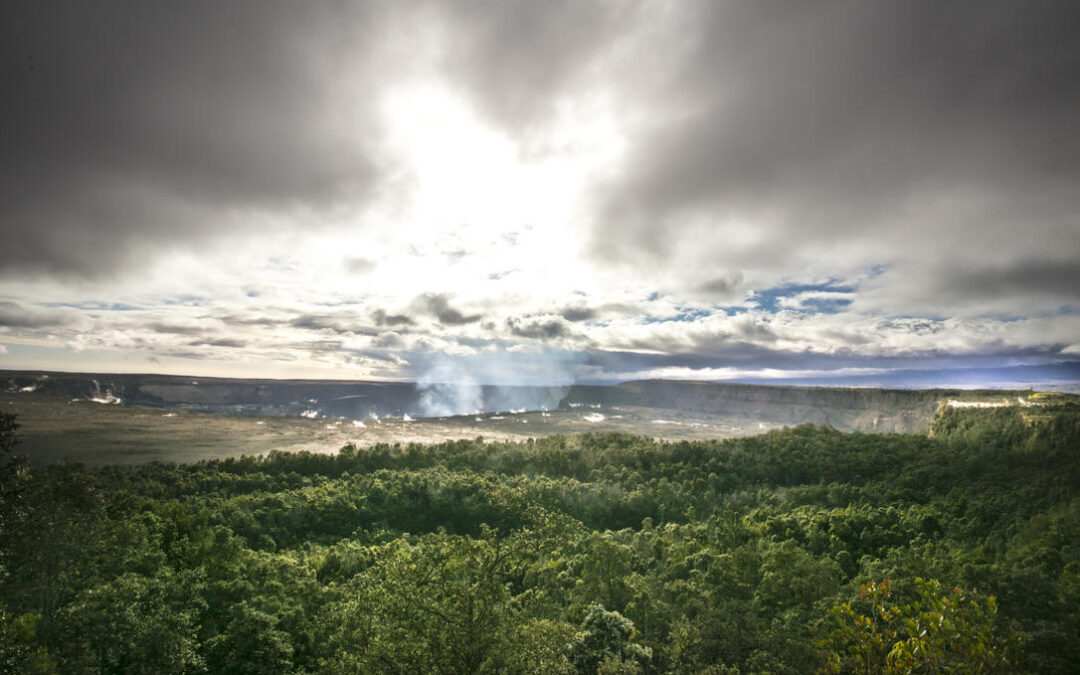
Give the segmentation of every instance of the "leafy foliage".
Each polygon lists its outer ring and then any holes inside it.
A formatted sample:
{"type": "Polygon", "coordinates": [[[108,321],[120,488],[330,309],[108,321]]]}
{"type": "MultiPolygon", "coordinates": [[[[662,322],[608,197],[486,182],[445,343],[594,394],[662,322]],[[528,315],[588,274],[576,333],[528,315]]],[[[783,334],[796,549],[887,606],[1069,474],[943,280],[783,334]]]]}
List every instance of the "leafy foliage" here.
{"type": "Polygon", "coordinates": [[[587,673],[601,672],[614,673],[638,673],[648,663],[651,656],[651,649],[632,642],[635,631],[633,622],[616,612],[606,611],[601,604],[593,604],[587,608],[581,631],[576,635],[571,648],[571,660],[578,672],[587,673]]]}
{"type": "Polygon", "coordinates": [[[16,415],[8,413],[0,413],[0,455],[6,454],[14,448],[17,441],[16,432],[19,426],[16,421],[16,415]]]}
{"type": "Polygon", "coordinates": [[[335,455],[281,453],[193,464],[85,469],[68,463],[34,468],[9,460],[0,504],[0,670],[16,672],[762,673],[845,672],[1072,672],[1080,654],[1080,412],[1065,407],[1033,416],[1020,410],[944,410],[926,436],[845,434],[826,427],[803,426],[730,441],[665,443],[618,434],[549,437],[520,443],[455,442],[344,449],[335,455]]]}
{"type": "Polygon", "coordinates": [[[995,626],[997,603],[993,596],[983,597],[954,588],[950,594],[941,595],[939,582],[917,578],[918,601],[903,606],[892,603],[889,581],[862,584],[860,595],[872,605],[867,615],[862,615],[845,602],[831,612],[839,625],[823,646],[829,648],[827,673],[854,673],[877,672],[891,674],[914,673],[1009,673],[1017,671],[1016,654],[1020,634],[1014,630],[1002,631],[995,626]]]}

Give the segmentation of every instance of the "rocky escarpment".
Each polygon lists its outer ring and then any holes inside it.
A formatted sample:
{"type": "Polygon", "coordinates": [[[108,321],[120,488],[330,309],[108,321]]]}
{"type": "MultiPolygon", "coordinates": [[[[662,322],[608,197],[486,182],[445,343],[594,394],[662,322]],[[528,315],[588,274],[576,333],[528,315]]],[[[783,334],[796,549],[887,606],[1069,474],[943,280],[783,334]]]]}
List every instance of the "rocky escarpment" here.
{"type": "Polygon", "coordinates": [[[175,408],[218,413],[272,415],[343,416],[354,417],[403,415],[416,401],[416,387],[410,383],[256,380],[224,378],[199,378],[153,375],[136,375],[8,372],[0,375],[0,382],[7,382],[6,391],[17,393],[32,392],[65,398],[156,408],[175,408]]]}
{"type": "Polygon", "coordinates": [[[554,408],[567,391],[567,387],[470,386],[439,385],[423,388],[411,382],[392,382],[213,378],[131,374],[91,374],[48,372],[0,371],[0,389],[12,393],[33,393],[112,404],[230,414],[269,415],[296,415],[310,417],[345,417],[350,418],[422,416],[451,414],[452,406],[438,405],[441,400],[465,400],[468,404],[459,413],[489,412],[525,409],[554,408]]]}
{"type": "Polygon", "coordinates": [[[794,425],[806,423],[825,424],[843,430],[910,433],[924,430],[933,418],[940,403],[950,397],[978,395],[979,392],[937,389],[915,390],[898,390],[793,386],[772,386],[720,383],[650,380],[629,382],[613,386],[578,386],[573,388],[562,404],[571,405],[630,406],[674,410],[750,419],[775,424],[794,425]]]}
{"type": "MultiPolygon", "coordinates": [[[[102,403],[158,408],[174,408],[216,413],[354,418],[451,415],[450,407],[432,404],[431,396],[467,401],[460,413],[547,409],[569,409],[581,406],[609,408],[624,406],[668,412],[736,418],[771,424],[793,425],[809,423],[830,425],[838,429],[883,432],[919,432],[927,427],[941,402],[957,397],[976,398],[980,392],[941,389],[901,390],[756,385],[655,380],[629,382],[611,386],[537,387],[458,387],[449,384],[420,389],[415,383],[395,382],[199,378],[174,376],[55,373],[10,371],[0,373],[0,388],[14,394],[30,392],[102,403]]],[[[999,397],[1009,392],[982,392],[999,397]]]]}

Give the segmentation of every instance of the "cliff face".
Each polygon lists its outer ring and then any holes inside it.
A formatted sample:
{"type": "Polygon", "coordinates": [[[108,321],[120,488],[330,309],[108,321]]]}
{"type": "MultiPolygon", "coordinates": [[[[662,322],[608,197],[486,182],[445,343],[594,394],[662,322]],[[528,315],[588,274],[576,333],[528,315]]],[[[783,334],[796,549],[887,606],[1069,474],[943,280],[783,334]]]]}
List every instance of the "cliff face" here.
{"type": "MultiPolygon", "coordinates": [[[[484,412],[565,408],[580,406],[616,407],[625,406],[656,410],[658,415],[676,412],[722,416],[779,425],[824,424],[840,429],[880,432],[920,432],[928,426],[941,402],[951,397],[976,395],[980,392],[949,390],[896,390],[754,385],[653,380],[629,382],[612,386],[536,387],[475,387],[467,391],[468,408],[457,412],[471,415],[474,406],[484,412]]],[[[213,413],[363,418],[370,416],[426,416],[426,411],[446,409],[424,403],[428,394],[413,383],[391,382],[226,379],[144,375],[105,375],[0,371],[0,389],[13,393],[32,392],[71,399],[158,408],[179,408],[213,413]]],[[[437,394],[451,400],[459,397],[463,388],[439,384],[437,394]]]]}
{"type": "Polygon", "coordinates": [[[609,387],[573,387],[564,404],[635,406],[738,417],[776,424],[793,425],[806,423],[825,424],[843,430],[907,433],[921,431],[931,422],[941,400],[962,393],[954,390],[897,390],[753,385],[718,383],[663,381],[654,380],[629,382],[609,387]]]}
{"type": "Polygon", "coordinates": [[[0,371],[0,389],[11,393],[32,392],[56,397],[153,408],[177,408],[211,413],[265,415],[300,415],[314,417],[345,417],[350,418],[418,416],[528,409],[554,409],[569,389],[565,387],[517,387],[507,386],[459,387],[440,385],[432,390],[419,389],[414,382],[395,382],[295,380],[263,380],[142,375],[89,374],[0,371]],[[439,404],[464,399],[466,409],[455,410],[453,405],[439,404]]]}
{"type": "Polygon", "coordinates": [[[148,375],[129,375],[7,372],[0,375],[0,383],[7,382],[6,389],[11,392],[31,391],[52,396],[155,408],[178,408],[217,413],[272,415],[301,415],[306,413],[325,416],[365,417],[371,414],[400,416],[414,405],[417,397],[415,384],[407,383],[254,380],[219,378],[200,378],[148,375]]]}

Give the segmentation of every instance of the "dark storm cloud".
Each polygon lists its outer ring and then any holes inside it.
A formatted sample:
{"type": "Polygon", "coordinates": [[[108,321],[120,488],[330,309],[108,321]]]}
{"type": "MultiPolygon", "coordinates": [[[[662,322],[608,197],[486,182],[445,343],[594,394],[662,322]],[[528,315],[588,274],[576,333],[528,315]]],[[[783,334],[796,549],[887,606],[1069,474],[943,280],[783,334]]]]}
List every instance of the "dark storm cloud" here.
{"type": "MultiPolygon", "coordinates": [[[[0,270],[30,269],[88,277],[115,276],[145,264],[166,247],[192,246],[231,229],[251,227],[235,219],[259,211],[279,216],[363,203],[383,169],[372,147],[379,139],[375,92],[422,62],[432,46],[423,42],[437,34],[438,72],[468,93],[491,119],[511,129],[546,116],[561,90],[575,80],[617,27],[619,14],[610,3],[477,1],[447,4],[425,2],[284,2],[266,1],[158,3],[110,0],[96,3],[10,2],[0,10],[0,95],[5,117],[0,133],[0,270]]],[[[364,261],[345,262],[353,273],[367,270],[364,261]]]]}
{"type": "Polygon", "coordinates": [[[374,310],[372,315],[377,326],[407,326],[415,324],[413,319],[405,314],[391,314],[382,309],[374,310]]]}
{"type": "Polygon", "coordinates": [[[1007,266],[988,267],[967,271],[954,270],[943,281],[945,289],[962,296],[1003,296],[1007,297],[1026,296],[1046,296],[1074,300],[1080,299],[1080,261],[1033,260],[1016,262],[1007,266]]]}
{"type": "Polygon", "coordinates": [[[570,306],[561,310],[560,315],[568,321],[575,322],[586,321],[595,318],[597,314],[596,310],[590,307],[578,306],[570,306]]]}
{"type": "MultiPolygon", "coordinates": [[[[899,269],[880,278],[860,289],[850,306],[865,311],[892,309],[891,314],[918,314],[938,317],[978,315],[1020,317],[1051,313],[1080,306],[1080,264],[1075,259],[1065,260],[1020,256],[1012,262],[978,261],[966,255],[932,270],[917,262],[907,269],[899,269]]],[[[1061,244],[1062,254],[1070,251],[1067,244],[1061,244]]]]}
{"type": "Polygon", "coordinates": [[[529,317],[519,318],[515,317],[506,319],[506,326],[513,335],[532,339],[550,339],[569,336],[570,330],[566,322],[558,318],[541,318],[529,317]]]}
{"type": "Polygon", "coordinates": [[[550,0],[542,3],[529,0],[475,0],[438,6],[456,36],[447,45],[446,67],[450,77],[467,88],[491,120],[514,130],[526,128],[552,114],[562,92],[584,83],[595,60],[602,56],[621,32],[631,27],[632,13],[627,5],[617,2],[579,2],[575,0],[550,0]]]}
{"type": "Polygon", "coordinates": [[[449,294],[425,293],[415,298],[411,304],[415,310],[433,316],[441,323],[445,325],[461,325],[476,322],[483,317],[479,314],[466,315],[450,305],[450,298],[449,294]]]}
{"type": "MultiPolygon", "coordinates": [[[[461,0],[163,3],[105,1],[96,3],[9,2],[0,6],[0,274],[14,288],[0,304],[0,326],[21,337],[174,348],[196,359],[242,347],[285,361],[349,351],[372,336],[370,359],[385,359],[387,375],[421,374],[456,345],[477,351],[468,361],[507,382],[523,358],[542,376],[549,356],[569,373],[588,354],[590,373],[643,371],[651,368],[728,369],[888,368],[936,349],[1022,359],[1075,354],[1080,260],[1080,42],[1073,37],[1080,6],[1074,2],[820,3],[461,0]],[[496,224],[443,225],[441,204],[426,192],[427,154],[407,147],[429,130],[442,141],[436,120],[463,124],[501,150],[477,153],[477,176],[490,160],[532,195],[550,160],[566,184],[566,215],[501,213],[496,224]],[[433,294],[390,281],[405,250],[430,259],[433,294]],[[567,278],[556,260],[517,258],[553,234],[566,238],[567,278]],[[45,307],[61,293],[93,298],[98,286],[130,304],[45,307]],[[142,273],[159,260],[193,276],[155,280],[142,273]],[[243,254],[201,277],[197,267],[218,260],[223,240],[243,254]],[[557,283],[520,289],[540,265],[557,283]],[[453,110],[412,110],[444,95],[453,110]],[[128,274],[139,284],[98,284],[102,277],[128,274]],[[505,282],[469,286],[471,277],[505,282]],[[122,320],[120,308],[145,311],[122,320]]],[[[468,179],[469,158],[447,158],[468,179]]]]}
{"type": "MultiPolygon", "coordinates": [[[[730,244],[720,227],[708,245],[753,264],[777,263],[793,248],[868,236],[877,229],[913,222],[916,243],[941,226],[974,236],[980,226],[1008,245],[1026,228],[1068,236],[1071,250],[1080,249],[1074,188],[1080,175],[1079,43],[1071,35],[1080,11],[1072,2],[835,3],[681,3],[664,13],[622,2],[543,2],[478,0],[460,3],[277,3],[6,3],[0,23],[0,89],[6,117],[0,135],[0,264],[94,275],[118,273],[166,244],[183,244],[216,235],[232,215],[254,209],[277,213],[362,199],[381,174],[365,140],[378,134],[369,99],[357,94],[393,80],[416,57],[407,49],[379,59],[374,46],[412,24],[437,27],[437,71],[519,141],[546,120],[566,94],[609,82],[625,104],[640,103],[644,132],[633,134],[622,176],[605,186],[596,240],[599,253],[662,252],[680,239],[679,218],[707,224],[735,218],[770,232],[757,243],[730,244]],[[625,48],[656,25],[655,55],[625,48]],[[974,207],[949,198],[965,192],[985,201],[974,207]]],[[[703,281],[704,292],[731,292],[730,277],[703,281]]],[[[366,260],[345,261],[351,271],[366,271],[366,260]]]]}
{"type": "Polygon", "coordinates": [[[782,264],[792,252],[867,239],[882,259],[899,253],[879,239],[897,241],[901,253],[914,255],[967,242],[984,253],[989,246],[1041,247],[1055,238],[1074,255],[1080,250],[1079,205],[1074,187],[1080,182],[1080,86],[1080,46],[1073,29],[1080,20],[1080,5],[1072,2],[732,3],[702,2],[685,22],[687,49],[651,94],[668,109],[630,150],[624,178],[611,184],[595,247],[603,256],[663,253],[681,239],[679,225],[685,221],[714,230],[713,241],[702,242],[724,257],[752,264],[782,264]],[[763,234],[752,242],[727,241],[723,224],[733,219],[763,234]]]}
{"type": "MultiPolygon", "coordinates": [[[[330,116],[344,105],[334,87],[344,73],[361,82],[367,75],[347,62],[357,46],[371,42],[369,10],[361,5],[269,2],[187,3],[103,2],[89,3],[11,2],[0,11],[0,93],[5,117],[0,129],[0,264],[92,276],[117,272],[128,256],[150,252],[163,244],[195,241],[219,232],[234,210],[255,209],[286,211],[299,205],[322,207],[361,193],[373,182],[375,168],[356,139],[331,123],[330,116]]],[[[365,125],[367,111],[354,110],[357,125],[365,125]]]]}
{"type": "Polygon", "coordinates": [[[69,326],[79,321],[79,315],[75,312],[68,310],[28,307],[18,303],[4,301],[0,303],[0,327],[37,329],[69,326]]]}

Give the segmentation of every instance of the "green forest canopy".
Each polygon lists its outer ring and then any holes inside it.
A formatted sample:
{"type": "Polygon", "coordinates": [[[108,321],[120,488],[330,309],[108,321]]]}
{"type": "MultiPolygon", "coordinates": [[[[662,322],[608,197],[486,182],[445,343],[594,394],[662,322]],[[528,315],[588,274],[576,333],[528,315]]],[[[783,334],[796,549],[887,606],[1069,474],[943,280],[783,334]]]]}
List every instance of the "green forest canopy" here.
{"type": "MultiPolygon", "coordinates": [[[[558,436],[506,444],[471,441],[342,449],[337,455],[283,454],[206,462],[89,469],[64,463],[38,468],[10,459],[3,468],[0,498],[0,670],[7,672],[296,673],[652,672],[656,673],[949,672],[1075,672],[1080,655],[1080,412],[1070,403],[1038,414],[1014,408],[942,411],[927,435],[871,435],[802,426],[729,441],[664,443],[627,435],[558,436]]],[[[5,442],[15,431],[9,415],[0,432],[5,442]]]]}

